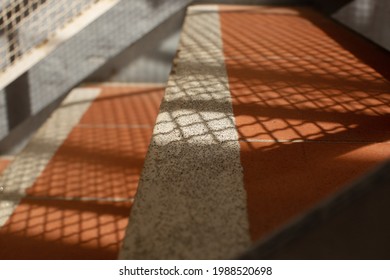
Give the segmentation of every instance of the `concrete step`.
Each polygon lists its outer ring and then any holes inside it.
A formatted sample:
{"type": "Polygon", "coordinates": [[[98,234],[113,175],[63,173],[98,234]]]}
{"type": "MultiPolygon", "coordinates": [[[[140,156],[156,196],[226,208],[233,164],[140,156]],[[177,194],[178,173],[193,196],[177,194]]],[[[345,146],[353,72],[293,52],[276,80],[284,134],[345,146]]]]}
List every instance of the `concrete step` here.
{"type": "Polygon", "coordinates": [[[385,65],[389,65],[390,59],[387,53],[309,8],[234,6],[206,6],[189,7],[178,51],[156,123],[120,257],[126,259],[224,259],[238,256],[254,243],[259,242],[320,202],[337,193],[346,184],[390,157],[390,106],[390,85],[385,65]]]}

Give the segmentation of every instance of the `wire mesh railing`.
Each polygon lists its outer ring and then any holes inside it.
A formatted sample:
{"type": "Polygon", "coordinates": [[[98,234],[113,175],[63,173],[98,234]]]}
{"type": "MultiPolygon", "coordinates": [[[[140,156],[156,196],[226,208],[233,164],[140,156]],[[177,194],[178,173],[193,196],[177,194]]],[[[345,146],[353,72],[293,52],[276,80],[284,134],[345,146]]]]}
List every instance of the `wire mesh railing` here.
{"type": "Polygon", "coordinates": [[[101,0],[0,0],[0,71],[5,72],[9,67],[13,65],[27,53],[44,43],[59,29],[63,27],[70,22],[93,4],[101,0]]]}

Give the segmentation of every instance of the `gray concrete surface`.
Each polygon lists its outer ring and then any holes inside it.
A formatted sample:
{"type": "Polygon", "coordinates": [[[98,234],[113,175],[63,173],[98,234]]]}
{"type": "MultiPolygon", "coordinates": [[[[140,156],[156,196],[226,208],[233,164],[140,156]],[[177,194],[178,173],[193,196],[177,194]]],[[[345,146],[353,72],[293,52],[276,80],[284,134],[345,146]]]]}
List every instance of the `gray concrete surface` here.
{"type": "Polygon", "coordinates": [[[234,256],[245,249],[250,243],[247,214],[246,195],[243,184],[238,137],[235,125],[227,76],[222,49],[219,20],[216,6],[208,6],[206,10],[191,9],[187,16],[181,37],[179,49],[155,126],[135,200],[130,216],[126,235],[120,255],[120,259],[226,259],[234,256]]]}
{"type": "Polygon", "coordinates": [[[7,134],[8,130],[8,126],[7,109],[6,105],[5,96],[4,95],[0,94],[0,139],[3,139],[7,134]]]}
{"type": "Polygon", "coordinates": [[[184,9],[172,16],[150,32],[109,61],[86,79],[86,82],[112,82],[135,83],[161,83],[165,84],[168,80],[169,74],[172,66],[172,62],[177,49],[181,30],[185,14],[184,9]]]}

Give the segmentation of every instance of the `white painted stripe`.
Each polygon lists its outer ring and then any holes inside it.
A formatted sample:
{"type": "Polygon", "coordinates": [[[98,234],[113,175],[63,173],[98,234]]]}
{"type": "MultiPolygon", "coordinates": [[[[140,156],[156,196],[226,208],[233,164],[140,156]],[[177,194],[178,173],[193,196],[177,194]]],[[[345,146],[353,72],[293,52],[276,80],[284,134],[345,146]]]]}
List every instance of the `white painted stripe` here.
{"type": "Polygon", "coordinates": [[[70,23],[63,28],[58,30],[46,43],[33,49],[28,53],[24,54],[19,61],[10,66],[2,73],[0,73],[0,89],[4,88],[25,72],[27,71],[45,57],[47,56],[60,45],[82,30],[84,28],[119,2],[119,0],[101,0],[93,5],[70,23]]]}
{"type": "Polygon", "coordinates": [[[0,176],[0,185],[3,189],[0,192],[0,227],[6,222],[19,202],[19,199],[11,200],[3,199],[8,196],[16,196],[23,197],[26,189],[32,186],[44,169],[57,150],[67,137],[71,130],[79,121],[92,102],[97,96],[101,90],[97,88],[89,89],[76,89],[72,91],[57,110],[53,114],[49,119],[37,132],[26,147],[9,165],[0,176]]]}
{"type": "Polygon", "coordinates": [[[135,201],[133,206],[125,239],[119,258],[124,259],[222,259],[231,258],[238,254],[250,244],[247,213],[246,196],[244,188],[238,138],[233,113],[227,75],[223,57],[219,18],[216,6],[207,6],[207,12],[189,10],[182,33],[180,51],[174,62],[174,71],[169,80],[157,120],[135,201]]]}

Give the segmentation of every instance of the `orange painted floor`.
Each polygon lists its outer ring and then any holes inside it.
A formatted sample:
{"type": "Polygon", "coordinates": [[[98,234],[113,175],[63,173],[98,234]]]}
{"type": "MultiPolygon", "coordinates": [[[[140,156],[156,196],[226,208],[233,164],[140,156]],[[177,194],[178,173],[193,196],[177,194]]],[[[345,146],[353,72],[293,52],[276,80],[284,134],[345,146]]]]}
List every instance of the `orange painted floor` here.
{"type": "Polygon", "coordinates": [[[160,87],[114,86],[101,86],[102,92],[91,104],[79,123],[73,129],[32,187],[27,190],[27,196],[21,202],[5,225],[0,230],[0,259],[116,259],[124,234],[136,189],[164,89],[160,87]]]}
{"type": "Polygon", "coordinates": [[[390,86],[388,73],[390,62],[389,54],[377,49],[372,45],[351,32],[309,9],[303,8],[263,8],[225,6],[220,13],[223,45],[235,117],[241,145],[241,160],[244,171],[244,179],[248,197],[248,212],[252,240],[259,240],[296,215],[300,214],[385,159],[390,158],[390,86]]]}

